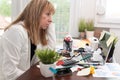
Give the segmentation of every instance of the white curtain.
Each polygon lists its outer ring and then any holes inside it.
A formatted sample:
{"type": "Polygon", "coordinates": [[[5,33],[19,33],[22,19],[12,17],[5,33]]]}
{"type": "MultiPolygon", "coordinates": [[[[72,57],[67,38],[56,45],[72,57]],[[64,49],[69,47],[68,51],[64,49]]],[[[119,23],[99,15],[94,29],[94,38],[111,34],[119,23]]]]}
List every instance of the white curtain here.
{"type": "Polygon", "coordinates": [[[70,27],[69,32],[71,36],[72,34],[72,37],[78,37],[79,36],[78,27],[78,23],[81,18],[88,19],[93,19],[93,21],[95,17],[94,13],[95,15],[95,6],[96,0],[69,0],[71,1],[70,8],[70,27]]]}
{"type": "Polygon", "coordinates": [[[13,20],[19,15],[26,5],[30,0],[12,0],[12,20],[13,20]]]}
{"type": "Polygon", "coordinates": [[[79,14],[80,14],[79,10],[81,6],[81,0],[69,0],[71,1],[70,4],[70,26],[69,31],[71,36],[73,37],[77,37],[79,33],[78,30],[78,26],[77,28],[78,24],[77,25],[79,18],[79,14]]]}

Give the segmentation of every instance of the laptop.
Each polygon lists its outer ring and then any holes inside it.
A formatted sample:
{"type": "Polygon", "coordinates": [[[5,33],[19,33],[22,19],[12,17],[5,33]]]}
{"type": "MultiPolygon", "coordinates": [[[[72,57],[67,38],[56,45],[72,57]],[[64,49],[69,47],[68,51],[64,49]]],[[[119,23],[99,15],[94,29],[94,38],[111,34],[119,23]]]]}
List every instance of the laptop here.
{"type": "Polygon", "coordinates": [[[99,47],[103,48],[102,49],[102,51],[101,55],[103,59],[103,64],[105,64],[107,62],[108,58],[109,54],[110,56],[110,51],[113,44],[112,42],[108,47],[104,42],[100,41],[100,43],[99,47]]]}
{"type": "Polygon", "coordinates": [[[103,31],[101,36],[103,37],[100,37],[99,43],[100,43],[99,47],[103,47],[101,48],[103,49],[101,54],[103,58],[105,64],[110,58],[112,58],[113,53],[110,52],[112,48],[112,47],[114,44],[113,45],[115,38],[115,36],[109,32],[107,31],[103,31]],[[114,38],[111,38],[112,37],[114,38]]]}

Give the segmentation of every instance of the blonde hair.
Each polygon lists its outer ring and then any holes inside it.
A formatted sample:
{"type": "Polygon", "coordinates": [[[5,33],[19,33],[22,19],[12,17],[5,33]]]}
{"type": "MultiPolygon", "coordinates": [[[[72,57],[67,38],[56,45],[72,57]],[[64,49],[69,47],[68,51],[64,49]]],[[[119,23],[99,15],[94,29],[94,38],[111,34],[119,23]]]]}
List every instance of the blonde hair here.
{"type": "Polygon", "coordinates": [[[28,33],[28,35],[30,38],[33,44],[37,45],[38,43],[39,45],[39,41],[42,45],[47,45],[46,32],[47,31],[39,28],[40,26],[40,22],[41,16],[44,10],[50,10],[48,11],[54,14],[55,10],[52,4],[47,0],[31,0],[29,4],[27,5],[23,11],[18,17],[18,18],[9,25],[7,27],[5,30],[6,30],[14,24],[19,23],[17,22],[23,21],[24,23],[24,28],[26,28],[28,33]]]}

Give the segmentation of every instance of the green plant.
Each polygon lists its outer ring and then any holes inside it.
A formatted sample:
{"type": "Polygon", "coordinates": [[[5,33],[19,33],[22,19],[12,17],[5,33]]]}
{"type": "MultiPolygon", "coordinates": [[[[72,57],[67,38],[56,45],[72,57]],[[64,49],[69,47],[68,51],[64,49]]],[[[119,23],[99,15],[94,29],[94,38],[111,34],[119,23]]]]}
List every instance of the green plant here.
{"type": "Polygon", "coordinates": [[[85,32],[86,27],[86,23],[84,19],[81,19],[78,25],[79,29],[79,32],[85,32]]]}
{"type": "Polygon", "coordinates": [[[86,23],[86,27],[87,31],[94,31],[94,23],[91,19],[91,21],[89,21],[86,23]]]}
{"type": "Polygon", "coordinates": [[[53,50],[49,49],[46,49],[42,50],[38,49],[35,51],[35,53],[43,64],[52,64],[57,61],[60,57],[58,53],[53,50]]]}

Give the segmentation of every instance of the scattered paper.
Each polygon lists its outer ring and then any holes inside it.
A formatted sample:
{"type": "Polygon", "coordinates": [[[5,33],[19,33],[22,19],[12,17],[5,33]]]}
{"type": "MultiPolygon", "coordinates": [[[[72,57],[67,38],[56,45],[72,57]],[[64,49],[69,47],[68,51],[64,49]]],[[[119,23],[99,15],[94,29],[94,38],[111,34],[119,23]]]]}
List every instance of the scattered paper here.
{"type": "Polygon", "coordinates": [[[72,67],[71,70],[73,72],[74,72],[78,70],[78,68],[84,68],[81,66],[76,65],[72,67]]]}
{"type": "Polygon", "coordinates": [[[77,76],[86,76],[90,74],[90,68],[84,68],[86,69],[82,69],[82,70],[77,72],[77,76]]]}
{"type": "Polygon", "coordinates": [[[107,41],[107,43],[106,41],[107,47],[114,41],[115,37],[116,36],[111,35],[107,41]]]}
{"type": "Polygon", "coordinates": [[[95,70],[95,74],[93,74],[93,77],[120,77],[120,65],[116,63],[107,63],[103,66],[99,66],[98,69],[95,70]]]}

